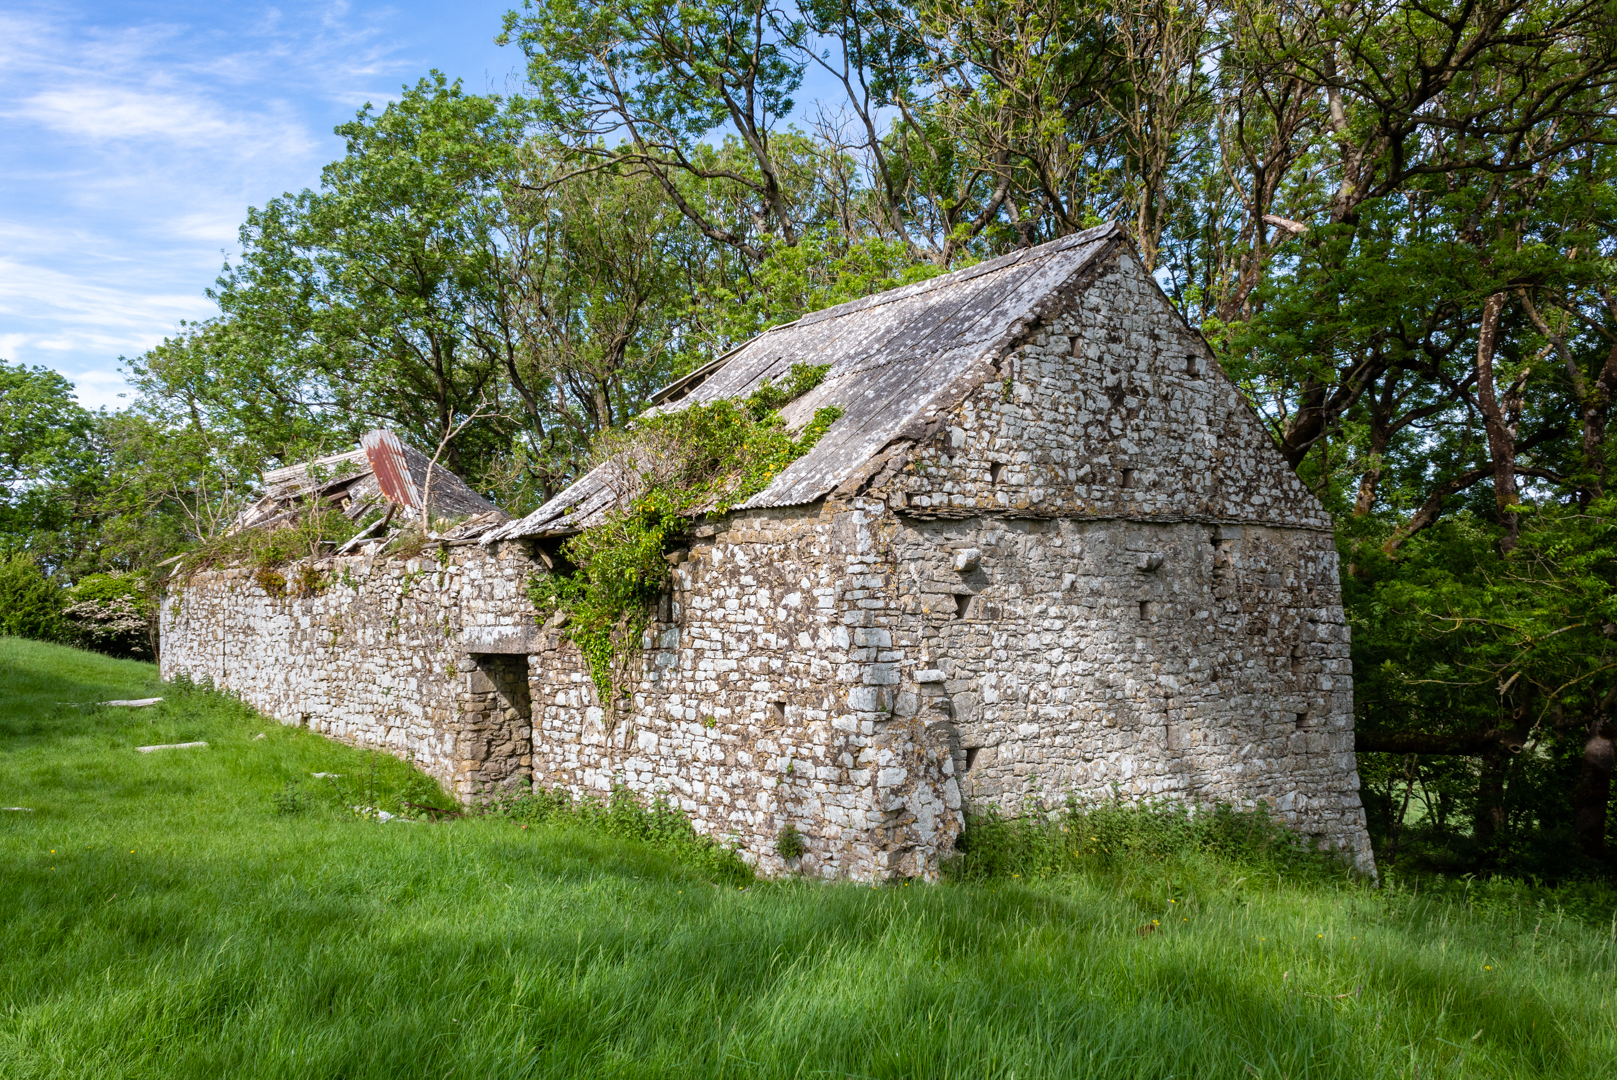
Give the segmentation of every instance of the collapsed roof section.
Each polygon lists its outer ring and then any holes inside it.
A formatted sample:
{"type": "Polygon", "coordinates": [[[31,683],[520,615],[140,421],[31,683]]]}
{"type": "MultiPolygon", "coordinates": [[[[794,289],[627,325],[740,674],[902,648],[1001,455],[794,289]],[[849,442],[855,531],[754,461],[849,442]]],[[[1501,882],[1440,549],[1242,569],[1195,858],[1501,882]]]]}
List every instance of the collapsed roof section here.
{"type": "Polygon", "coordinates": [[[303,508],[316,501],[341,510],[350,520],[357,520],[369,510],[393,507],[391,515],[419,521],[424,498],[430,499],[433,518],[465,518],[441,539],[469,538],[511,519],[468,486],[459,477],[418,450],[402,444],[392,432],[378,428],[365,434],[358,449],[263,473],[265,494],[242,514],[230,531],[258,528],[273,528],[291,521],[303,508]]]}
{"type": "MultiPolygon", "coordinates": [[[[1125,243],[1120,226],[1110,223],[1048,244],[1024,250],[939,277],[820,311],[769,331],[657,393],[651,414],[750,394],[764,382],[784,378],[795,363],[831,366],[821,385],[779,410],[789,430],[801,429],[821,407],[839,406],[844,413],[811,451],[791,464],[743,508],[780,507],[814,502],[864,474],[889,451],[917,439],[993,372],[992,364],[1038,326],[1045,316],[1125,243]]],[[[610,467],[603,464],[526,517],[484,534],[481,541],[569,535],[602,521],[619,500],[610,467]]]]}

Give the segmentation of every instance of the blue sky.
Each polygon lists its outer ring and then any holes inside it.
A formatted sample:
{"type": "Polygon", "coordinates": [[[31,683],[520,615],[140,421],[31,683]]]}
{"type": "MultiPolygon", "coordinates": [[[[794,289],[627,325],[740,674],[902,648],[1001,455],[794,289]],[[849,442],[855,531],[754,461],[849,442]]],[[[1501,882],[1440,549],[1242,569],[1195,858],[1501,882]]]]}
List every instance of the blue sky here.
{"type": "Polygon", "coordinates": [[[9,0],[0,10],[0,359],[52,367],[73,380],[85,405],[120,407],[119,356],[134,356],[174,332],[181,319],[205,318],[215,310],[202,293],[218,274],[247,207],[318,182],[319,168],[342,152],[331,129],[368,101],[380,104],[435,67],[477,91],[513,89],[521,53],[491,43],[510,0],[463,0],[459,3],[134,3],[9,0]]]}

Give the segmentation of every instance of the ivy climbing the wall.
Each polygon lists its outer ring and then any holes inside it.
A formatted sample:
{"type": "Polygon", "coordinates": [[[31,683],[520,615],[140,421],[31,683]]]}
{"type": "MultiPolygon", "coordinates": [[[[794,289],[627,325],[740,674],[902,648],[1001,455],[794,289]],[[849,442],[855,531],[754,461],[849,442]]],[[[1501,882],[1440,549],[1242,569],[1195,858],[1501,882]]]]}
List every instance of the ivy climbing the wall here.
{"type": "Polygon", "coordinates": [[[699,514],[723,514],[761,491],[793,461],[807,453],[842,414],[840,407],[821,408],[794,438],[777,411],[821,383],[829,367],[796,364],[779,383],[766,382],[744,400],[718,400],[637,419],[626,430],[602,436],[595,453],[619,495],[616,507],[600,522],[571,537],[559,551],[567,570],[530,578],[529,594],[544,619],[564,612],[563,634],[581,649],[602,703],[615,703],[620,673],[646,630],[650,610],[668,586],[667,553],[677,546],[699,514]]]}

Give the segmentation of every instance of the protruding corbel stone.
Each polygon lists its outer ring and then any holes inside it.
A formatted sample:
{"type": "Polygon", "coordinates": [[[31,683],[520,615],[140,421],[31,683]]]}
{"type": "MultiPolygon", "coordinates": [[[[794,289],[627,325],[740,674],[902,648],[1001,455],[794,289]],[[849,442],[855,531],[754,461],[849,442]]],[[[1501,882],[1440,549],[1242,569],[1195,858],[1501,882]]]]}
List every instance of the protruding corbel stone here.
{"type": "Polygon", "coordinates": [[[1145,573],[1154,572],[1161,568],[1164,563],[1165,557],[1163,553],[1142,553],[1136,558],[1135,567],[1138,571],[1145,573]]]}
{"type": "Polygon", "coordinates": [[[969,573],[978,569],[981,561],[981,550],[974,548],[968,548],[957,551],[953,568],[959,573],[969,573]]]}

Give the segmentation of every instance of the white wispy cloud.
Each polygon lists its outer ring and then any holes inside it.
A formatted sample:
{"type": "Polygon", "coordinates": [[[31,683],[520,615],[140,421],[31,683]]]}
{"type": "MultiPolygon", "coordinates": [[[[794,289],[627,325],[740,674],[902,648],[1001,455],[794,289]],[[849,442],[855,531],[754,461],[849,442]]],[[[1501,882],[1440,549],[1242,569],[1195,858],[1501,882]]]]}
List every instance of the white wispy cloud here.
{"type": "Polygon", "coordinates": [[[399,55],[400,13],[382,7],[358,13],[349,4],[306,2],[246,9],[179,4],[163,19],[125,22],[83,1],[75,4],[8,4],[0,23],[0,358],[55,367],[74,380],[85,403],[115,405],[123,383],[115,358],[135,355],[175,332],[180,321],[205,318],[216,311],[203,294],[231,250],[246,207],[317,182],[319,166],[341,150],[330,128],[366,99],[381,104],[397,93],[376,94],[374,88],[425,74],[425,65],[399,55]]]}
{"type": "Polygon", "coordinates": [[[306,129],[290,118],[228,112],[218,104],[186,94],[106,84],[64,87],[43,91],[21,101],[9,114],[65,135],[94,142],[159,140],[199,147],[213,157],[223,152],[245,157],[273,154],[307,155],[315,145],[306,129]]]}
{"type": "Polygon", "coordinates": [[[121,282],[115,285],[94,282],[82,274],[72,274],[0,257],[0,319],[12,322],[43,318],[70,319],[82,324],[146,333],[158,327],[172,327],[178,319],[204,317],[213,307],[201,293],[144,291],[121,282]]]}

